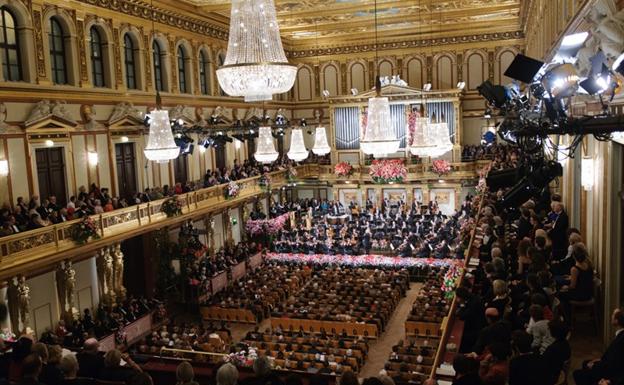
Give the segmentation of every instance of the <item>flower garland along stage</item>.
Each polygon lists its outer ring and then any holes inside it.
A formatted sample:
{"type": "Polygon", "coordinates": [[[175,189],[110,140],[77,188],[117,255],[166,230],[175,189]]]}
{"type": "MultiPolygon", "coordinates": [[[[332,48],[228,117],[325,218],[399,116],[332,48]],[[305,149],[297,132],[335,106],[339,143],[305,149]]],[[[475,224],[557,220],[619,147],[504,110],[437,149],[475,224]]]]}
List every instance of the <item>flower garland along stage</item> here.
{"type": "Polygon", "coordinates": [[[373,160],[373,161],[369,169],[369,174],[375,183],[381,184],[392,183],[401,183],[407,177],[407,169],[402,159],[384,159],[382,160],[373,160]]]}
{"type": "Polygon", "coordinates": [[[432,267],[436,268],[445,267],[452,267],[461,268],[463,264],[462,260],[454,259],[414,258],[392,257],[373,254],[356,256],[352,255],[303,254],[284,253],[267,253],[265,258],[266,260],[287,263],[314,264],[325,265],[335,265],[355,267],[370,266],[397,268],[432,267]]]}
{"type": "Polygon", "coordinates": [[[451,298],[453,296],[457,281],[463,270],[463,261],[456,259],[414,258],[392,257],[372,254],[356,256],[348,255],[306,254],[280,253],[266,253],[265,260],[283,263],[313,264],[324,265],[335,265],[353,267],[405,268],[406,269],[430,267],[428,268],[446,269],[441,284],[441,289],[447,298],[451,298]]]}

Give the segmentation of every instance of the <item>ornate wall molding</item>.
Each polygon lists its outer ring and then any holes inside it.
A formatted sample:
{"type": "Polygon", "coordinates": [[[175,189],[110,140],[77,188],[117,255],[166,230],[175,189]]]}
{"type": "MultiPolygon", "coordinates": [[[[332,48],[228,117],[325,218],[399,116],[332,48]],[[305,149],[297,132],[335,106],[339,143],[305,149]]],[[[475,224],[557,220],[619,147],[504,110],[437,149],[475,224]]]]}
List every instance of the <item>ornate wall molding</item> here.
{"type": "MultiPolygon", "coordinates": [[[[515,32],[491,33],[487,34],[471,35],[416,40],[388,42],[380,43],[379,47],[381,51],[386,50],[425,47],[467,43],[484,42],[488,42],[512,39],[523,39],[525,34],[521,31],[513,31],[515,32]]],[[[293,58],[312,57],[328,55],[351,54],[365,52],[373,52],[375,49],[375,44],[362,44],[357,45],[315,49],[286,51],[287,57],[293,58]]]]}
{"type": "Polygon", "coordinates": [[[83,3],[91,5],[105,8],[128,15],[145,19],[151,21],[153,17],[156,22],[168,25],[173,27],[223,40],[227,40],[228,36],[228,31],[200,19],[177,14],[168,10],[157,8],[152,10],[149,4],[144,4],[138,3],[132,0],[77,0],[83,3]]]}
{"type": "Polygon", "coordinates": [[[34,10],[32,14],[33,14],[33,21],[35,32],[35,44],[37,64],[37,76],[40,78],[46,78],[47,75],[46,72],[43,41],[42,18],[40,10],[34,10]]]}

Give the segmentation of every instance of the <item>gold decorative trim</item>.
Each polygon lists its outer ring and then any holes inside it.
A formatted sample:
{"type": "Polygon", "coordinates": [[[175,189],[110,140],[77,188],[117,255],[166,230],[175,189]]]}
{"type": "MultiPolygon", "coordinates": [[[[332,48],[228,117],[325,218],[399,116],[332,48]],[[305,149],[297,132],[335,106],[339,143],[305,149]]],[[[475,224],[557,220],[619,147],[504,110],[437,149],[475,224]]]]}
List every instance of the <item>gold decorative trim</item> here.
{"type": "Polygon", "coordinates": [[[173,13],[169,10],[166,10],[155,7],[154,9],[148,4],[144,4],[131,0],[77,0],[77,1],[91,5],[105,8],[128,15],[151,21],[152,19],[156,22],[168,25],[173,27],[223,40],[228,40],[228,32],[200,19],[187,17],[179,14],[173,13]]]}
{"type": "MultiPolygon", "coordinates": [[[[486,42],[524,38],[524,33],[521,31],[513,31],[515,32],[490,33],[474,35],[467,35],[448,37],[403,41],[385,42],[378,45],[381,51],[386,50],[416,48],[423,47],[470,43],[481,42],[486,42]]],[[[376,44],[358,44],[360,45],[341,46],[337,47],[302,50],[285,51],[288,58],[314,57],[328,55],[351,54],[366,52],[373,52],[376,48],[376,44]]]]}
{"type": "Polygon", "coordinates": [[[43,32],[42,28],[41,11],[37,10],[32,11],[35,34],[35,43],[37,63],[37,74],[39,78],[46,78],[46,73],[44,52],[43,41],[43,32]]]}
{"type": "Polygon", "coordinates": [[[86,54],[86,41],[84,26],[85,25],[83,20],[78,20],[76,23],[78,39],[79,54],[80,66],[80,79],[83,84],[88,83],[89,79],[88,74],[86,54]]]}

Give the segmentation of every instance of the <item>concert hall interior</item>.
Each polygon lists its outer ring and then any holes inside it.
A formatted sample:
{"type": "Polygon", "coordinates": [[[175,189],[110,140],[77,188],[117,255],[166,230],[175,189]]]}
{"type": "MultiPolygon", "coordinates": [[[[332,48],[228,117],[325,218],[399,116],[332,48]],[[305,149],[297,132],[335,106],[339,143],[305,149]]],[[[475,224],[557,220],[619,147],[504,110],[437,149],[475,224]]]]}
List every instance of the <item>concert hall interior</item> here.
{"type": "Polygon", "coordinates": [[[624,385],[624,0],[0,0],[0,385],[624,385]]]}

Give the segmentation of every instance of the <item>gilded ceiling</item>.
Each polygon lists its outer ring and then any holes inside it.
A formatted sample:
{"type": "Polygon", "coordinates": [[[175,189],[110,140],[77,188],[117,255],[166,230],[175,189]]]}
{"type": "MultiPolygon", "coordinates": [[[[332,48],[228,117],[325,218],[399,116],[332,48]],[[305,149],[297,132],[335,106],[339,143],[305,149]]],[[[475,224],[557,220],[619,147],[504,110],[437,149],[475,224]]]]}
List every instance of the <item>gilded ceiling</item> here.
{"type": "MultiPolygon", "coordinates": [[[[385,42],[424,39],[522,31],[522,20],[526,1],[520,0],[377,0],[379,40],[385,42]]],[[[358,43],[373,38],[375,29],[374,20],[374,1],[368,0],[276,0],[280,27],[285,46],[291,49],[314,48],[318,44],[324,47],[358,43]]],[[[227,27],[230,9],[230,0],[159,0],[162,4],[183,1],[186,6],[223,27],[227,27]]]]}

